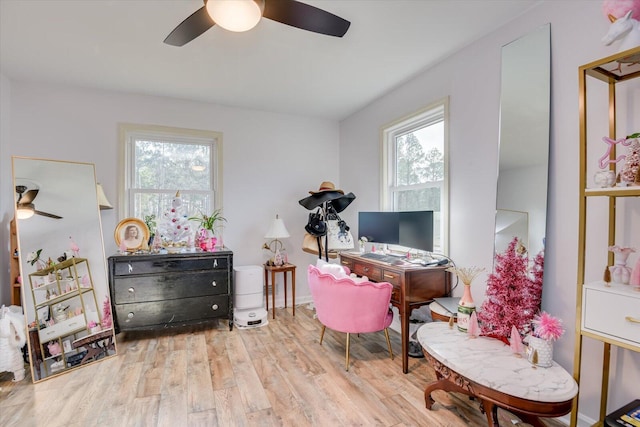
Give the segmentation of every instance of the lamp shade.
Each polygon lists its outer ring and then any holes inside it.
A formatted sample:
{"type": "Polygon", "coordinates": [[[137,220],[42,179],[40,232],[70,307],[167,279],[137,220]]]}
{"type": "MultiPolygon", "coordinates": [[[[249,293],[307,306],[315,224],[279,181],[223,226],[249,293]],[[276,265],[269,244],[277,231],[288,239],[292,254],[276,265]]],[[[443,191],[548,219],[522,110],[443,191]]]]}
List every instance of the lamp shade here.
{"type": "Polygon", "coordinates": [[[237,32],[242,32],[250,30],[257,25],[262,15],[264,2],[261,0],[207,0],[206,5],[207,11],[215,23],[227,30],[237,32]]]}
{"type": "Polygon", "coordinates": [[[264,237],[270,239],[275,239],[286,238],[290,237],[290,235],[284,224],[283,220],[276,215],[276,217],[273,221],[270,227],[264,237]]]}
{"type": "Polygon", "coordinates": [[[106,209],[113,209],[113,207],[108,200],[100,183],[97,183],[97,191],[98,203],[101,210],[106,209]]]}

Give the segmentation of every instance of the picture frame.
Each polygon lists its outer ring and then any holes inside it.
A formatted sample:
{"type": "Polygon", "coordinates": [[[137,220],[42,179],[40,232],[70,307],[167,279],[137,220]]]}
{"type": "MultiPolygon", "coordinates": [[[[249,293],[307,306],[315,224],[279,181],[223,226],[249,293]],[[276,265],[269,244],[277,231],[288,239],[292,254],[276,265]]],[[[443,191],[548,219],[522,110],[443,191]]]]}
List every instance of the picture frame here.
{"type": "Polygon", "coordinates": [[[149,229],[143,221],[137,218],[131,217],[121,220],[116,227],[114,233],[114,238],[119,249],[123,243],[127,251],[136,251],[147,247],[147,243],[149,239],[150,235],[149,229]]]}

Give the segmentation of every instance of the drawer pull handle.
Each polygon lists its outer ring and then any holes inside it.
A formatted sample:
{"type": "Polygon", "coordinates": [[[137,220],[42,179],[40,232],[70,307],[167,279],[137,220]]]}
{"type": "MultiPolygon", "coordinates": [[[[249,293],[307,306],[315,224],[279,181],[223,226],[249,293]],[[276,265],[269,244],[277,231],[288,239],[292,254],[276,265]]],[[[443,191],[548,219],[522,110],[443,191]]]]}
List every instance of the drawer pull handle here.
{"type": "Polygon", "coordinates": [[[364,267],[363,271],[364,270],[366,272],[370,271],[369,270],[369,268],[368,267],[364,267]]]}
{"type": "Polygon", "coordinates": [[[395,276],[391,274],[384,274],[384,277],[387,278],[394,278],[395,276]]]}
{"type": "Polygon", "coordinates": [[[128,272],[131,273],[132,273],[133,269],[132,265],[130,264],[132,263],[128,263],[128,272]]]}
{"type": "Polygon", "coordinates": [[[212,304],[212,309],[215,310],[216,310],[220,307],[216,304],[214,304],[213,306],[212,304]]]}
{"type": "Polygon", "coordinates": [[[213,265],[214,268],[217,268],[218,266],[218,261],[219,260],[215,259],[213,265]]]}
{"type": "Polygon", "coordinates": [[[132,319],[134,317],[134,313],[133,312],[129,312],[127,316],[128,319],[132,319]]]}
{"type": "Polygon", "coordinates": [[[217,285],[216,281],[213,281],[212,284],[213,287],[216,287],[217,285]]]}
{"type": "Polygon", "coordinates": [[[639,318],[635,318],[631,316],[627,316],[626,315],[625,320],[633,323],[640,323],[640,319],[639,318]]]}
{"type": "Polygon", "coordinates": [[[134,293],[135,291],[136,290],[132,287],[130,287],[129,289],[128,287],[128,292],[130,293],[134,293]]]}

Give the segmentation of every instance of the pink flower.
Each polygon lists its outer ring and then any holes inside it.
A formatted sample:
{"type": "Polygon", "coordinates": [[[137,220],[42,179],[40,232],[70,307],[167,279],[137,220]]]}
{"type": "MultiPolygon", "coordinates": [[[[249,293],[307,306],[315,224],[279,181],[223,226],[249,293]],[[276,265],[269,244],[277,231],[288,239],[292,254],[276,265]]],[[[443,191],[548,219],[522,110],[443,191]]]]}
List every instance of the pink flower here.
{"type": "Polygon", "coordinates": [[[563,335],[564,331],[561,320],[543,311],[538,316],[537,314],[532,322],[534,326],[534,335],[542,339],[555,341],[563,335]]]}

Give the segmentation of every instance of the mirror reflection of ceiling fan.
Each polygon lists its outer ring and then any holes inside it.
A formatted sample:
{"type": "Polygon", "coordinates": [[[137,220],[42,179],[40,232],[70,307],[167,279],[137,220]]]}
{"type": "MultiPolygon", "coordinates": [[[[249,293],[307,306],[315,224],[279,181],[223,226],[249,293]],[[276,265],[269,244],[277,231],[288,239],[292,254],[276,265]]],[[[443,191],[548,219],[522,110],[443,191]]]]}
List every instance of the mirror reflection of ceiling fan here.
{"type": "Polygon", "coordinates": [[[204,5],[183,21],[165,38],[164,43],[175,46],[182,46],[201,35],[216,24],[230,31],[240,32],[247,31],[254,27],[262,17],[301,29],[321,34],[342,38],[349,28],[350,22],[329,12],[295,0],[204,0],[204,5]]]}
{"type": "Polygon", "coordinates": [[[62,217],[51,213],[36,210],[35,205],[33,202],[39,192],[38,188],[27,190],[27,186],[23,185],[16,185],[15,189],[18,195],[17,204],[17,219],[25,219],[29,218],[35,214],[55,219],[62,219],[62,217]]]}

